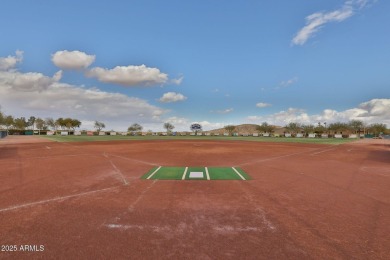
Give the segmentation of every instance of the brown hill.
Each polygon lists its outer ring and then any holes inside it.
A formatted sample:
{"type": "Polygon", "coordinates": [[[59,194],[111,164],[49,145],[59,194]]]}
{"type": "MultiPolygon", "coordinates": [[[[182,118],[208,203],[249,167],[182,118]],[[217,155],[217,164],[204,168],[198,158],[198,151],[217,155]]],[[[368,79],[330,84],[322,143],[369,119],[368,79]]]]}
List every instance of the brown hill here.
{"type": "MultiPolygon", "coordinates": [[[[237,125],[234,131],[233,131],[234,133],[243,134],[250,134],[257,133],[256,126],[258,125],[252,124],[240,124],[242,125],[237,125]]],[[[221,128],[212,130],[207,131],[203,131],[206,133],[210,133],[215,134],[213,133],[218,133],[221,135],[228,132],[224,128],[221,128]]],[[[275,126],[275,133],[283,133],[284,129],[284,128],[279,126],[275,126]]]]}

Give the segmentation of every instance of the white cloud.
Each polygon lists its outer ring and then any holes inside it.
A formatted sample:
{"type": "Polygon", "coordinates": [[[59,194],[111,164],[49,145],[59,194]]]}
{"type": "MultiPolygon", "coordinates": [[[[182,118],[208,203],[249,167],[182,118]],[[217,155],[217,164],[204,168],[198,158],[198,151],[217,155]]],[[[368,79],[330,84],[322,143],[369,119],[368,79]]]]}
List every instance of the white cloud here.
{"type": "Polygon", "coordinates": [[[235,110],[232,108],[227,108],[229,109],[219,110],[211,110],[210,112],[214,113],[223,114],[227,114],[232,112],[235,110]]]}
{"type": "Polygon", "coordinates": [[[177,102],[186,100],[188,98],[183,95],[179,93],[173,92],[168,92],[164,94],[163,95],[159,100],[160,102],[167,103],[177,102]]]}
{"type": "Polygon", "coordinates": [[[324,122],[331,123],[339,121],[342,122],[347,122],[354,119],[360,120],[368,124],[373,123],[384,123],[390,126],[390,99],[373,99],[369,101],[361,103],[358,107],[349,109],[342,111],[338,111],[331,109],[325,109],[319,114],[309,115],[304,109],[290,108],[286,111],[281,111],[274,114],[263,116],[248,116],[245,121],[255,123],[267,122],[273,124],[283,126],[291,122],[298,122],[308,124],[314,124],[320,122],[324,122]]]}
{"type": "Polygon", "coordinates": [[[12,71],[0,71],[0,87],[10,89],[17,91],[24,92],[33,92],[37,91],[40,92],[47,89],[51,84],[60,80],[61,76],[61,71],[57,72],[52,78],[46,76],[40,73],[31,72],[27,73],[23,73],[12,71]]]}
{"type": "Polygon", "coordinates": [[[170,81],[172,84],[179,85],[181,84],[184,78],[184,76],[180,76],[179,78],[175,79],[171,79],[170,81]]]}
{"type": "Polygon", "coordinates": [[[62,69],[76,69],[74,70],[84,69],[90,66],[95,60],[95,55],[89,55],[84,52],[78,51],[70,51],[65,50],[61,51],[58,51],[52,55],[52,62],[58,67],[62,69]]]}
{"type": "Polygon", "coordinates": [[[202,126],[202,130],[206,131],[211,130],[222,128],[227,125],[232,124],[230,123],[213,122],[205,121],[201,121],[199,122],[193,122],[190,124],[194,123],[198,123],[202,126]]]}
{"type": "Polygon", "coordinates": [[[257,103],[256,106],[256,107],[261,108],[263,108],[273,106],[271,104],[267,103],[259,102],[261,103],[257,103]]]}
{"type": "Polygon", "coordinates": [[[306,25],[298,31],[298,32],[292,40],[292,44],[297,45],[302,45],[317,32],[322,28],[328,23],[333,22],[341,22],[347,19],[355,14],[355,9],[357,8],[361,9],[366,6],[370,2],[373,0],[349,0],[344,3],[342,7],[334,11],[326,12],[317,12],[310,15],[306,17],[306,25]]]}
{"type": "Polygon", "coordinates": [[[91,77],[96,77],[99,81],[107,83],[112,83],[121,85],[126,86],[149,86],[154,85],[163,84],[168,82],[168,75],[164,73],[160,72],[160,70],[156,68],[149,68],[144,65],[136,66],[131,65],[127,66],[118,66],[112,69],[106,69],[98,67],[92,69],[86,72],[86,76],[91,77]]]}
{"type": "Polygon", "coordinates": [[[68,84],[60,83],[55,80],[61,77],[58,72],[52,79],[39,73],[0,72],[0,102],[8,111],[12,111],[10,114],[17,116],[25,116],[34,115],[40,117],[71,117],[86,121],[100,120],[106,123],[107,128],[114,128],[117,130],[124,130],[128,128],[122,124],[129,124],[135,120],[143,124],[152,124],[158,122],[168,111],[150,104],[145,100],[135,97],[131,97],[118,93],[113,93],[102,91],[96,88],[85,88],[68,84]]]}
{"type": "Polygon", "coordinates": [[[297,82],[298,81],[298,77],[293,77],[293,78],[283,81],[280,82],[279,86],[282,87],[287,87],[297,82]]]}
{"type": "Polygon", "coordinates": [[[23,51],[16,50],[18,51],[15,52],[15,56],[10,56],[3,58],[4,57],[0,57],[0,71],[5,71],[11,69],[13,69],[17,64],[18,63],[22,62],[23,58],[23,51]]]}

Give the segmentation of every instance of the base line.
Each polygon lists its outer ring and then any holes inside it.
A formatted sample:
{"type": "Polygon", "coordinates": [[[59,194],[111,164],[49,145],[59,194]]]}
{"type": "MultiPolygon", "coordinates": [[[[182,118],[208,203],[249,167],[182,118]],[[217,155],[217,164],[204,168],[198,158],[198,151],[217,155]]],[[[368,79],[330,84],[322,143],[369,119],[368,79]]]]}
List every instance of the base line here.
{"type": "Polygon", "coordinates": [[[182,180],[185,180],[186,172],[187,174],[188,167],[186,167],[184,172],[182,176],[182,180]]]}
{"type": "Polygon", "coordinates": [[[321,151],[313,153],[310,155],[314,155],[322,153],[333,150],[334,150],[338,147],[333,147],[333,148],[321,151]]]}
{"type": "Polygon", "coordinates": [[[209,168],[205,167],[206,175],[207,176],[207,180],[210,180],[209,171],[208,173],[208,169],[209,168]]]}
{"type": "Polygon", "coordinates": [[[232,169],[238,174],[236,175],[240,175],[239,176],[242,180],[246,180],[233,166],[232,169]]]}
{"type": "Polygon", "coordinates": [[[157,171],[161,169],[161,166],[159,166],[151,175],[146,178],[149,179],[157,172],[157,171]]]}
{"type": "Polygon", "coordinates": [[[63,196],[61,197],[57,197],[50,199],[38,201],[24,204],[13,206],[6,208],[0,209],[0,212],[15,210],[22,208],[43,204],[51,202],[64,200],[76,197],[85,196],[95,193],[107,191],[119,188],[119,186],[113,186],[115,187],[106,188],[98,190],[90,191],[76,194],[72,195],[63,196]]]}

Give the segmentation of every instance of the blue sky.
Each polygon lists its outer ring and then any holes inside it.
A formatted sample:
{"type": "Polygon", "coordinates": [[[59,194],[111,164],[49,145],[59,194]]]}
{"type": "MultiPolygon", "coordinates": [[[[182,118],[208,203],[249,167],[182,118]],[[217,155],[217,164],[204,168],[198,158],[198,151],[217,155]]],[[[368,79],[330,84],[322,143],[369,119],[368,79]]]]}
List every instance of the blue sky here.
{"type": "Polygon", "coordinates": [[[94,119],[105,122],[108,129],[124,130],[133,123],[140,123],[146,129],[161,130],[164,122],[172,122],[178,130],[188,130],[191,123],[200,122],[206,130],[229,124],[257,123],[265,122],[283,126],[290,122],[309,123],[343,121],[359,119],[369,123],[377,122],[390,124],[390,15],[390,1],[376,0],[216,1],[14,1],[1,2],[0,31],[0,104],[3,112],[17,116],[58,117],[73,117],[81,120],[83,129],[92,128],[94,119]]]}

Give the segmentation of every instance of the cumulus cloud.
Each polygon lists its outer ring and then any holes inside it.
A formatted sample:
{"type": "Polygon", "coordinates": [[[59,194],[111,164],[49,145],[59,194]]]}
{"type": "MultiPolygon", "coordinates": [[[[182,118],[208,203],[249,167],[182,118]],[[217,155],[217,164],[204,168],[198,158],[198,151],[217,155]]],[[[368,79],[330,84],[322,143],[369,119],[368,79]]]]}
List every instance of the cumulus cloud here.
{"type": "Polygon", "coordinates": [[[118,93],[113,93],[100,90],[96,88],[87,88],[58,82],[61,73],[59,72],[52,78],[46,76],[40,73],[0,72],[0,103],[9,110],[16,116],[20,116],[33,115],[43,117],[74,117],[85,121],[100,120],[106,123],[107,127],[123,127],[123,122],[131,122],[136,119],[140,123],[151,123],[159,122],[160,118],[169,111],[150,104],[145,100],[135,97],[131,97],[118,93]]]}
{"type": "Polygon", "coordinates": [[[256,107],[261,108],[269,107],[272,106],[272,105],[268,103],[260,102],[261,103],[257,103],[256,106],[256,107]]]}
{"type": "Polygon", "coordinates": [[[125,86],[149,86],[154,85],[163,84],[168,82],[168,75],[164,73],[160,72],[160,70],[156,68],[151,68],[144,65],[136,66],[130,65],[128,66],[118,66],[112,69],[108,69],[97,67],[90,70],[86,72],[86,76],[91,77],[97,78],[101,82],[118,84],[125,86]]]}
{"type": "Polygon", "coordinates": [[[349,0],[344,3],[342,7],[336,10],[327,12],[317,12],[310,15],[306,17],[306,25],[298,31],[292,40],[292,45],[302,45],[306,43],[309,38],[310,38],[317,32],[324,27],[327,23],[336,22],[341,22],[347,19],[355,14],[357,12],[354,10],[363,8],[370,2],[374,2],[371,0],[349,0]]]}
{"type": "Polygon", "coordinates": [[[235,110],[232,108],[227,108],[229,109],[219,110],[211,110],[210,112],[214,113],[223,114],[227,114],[232,112],[235,110]]]}
{"type": "Polygon", "coordinates": [[[58,82],[61,78],[61,71],[58,72],[51,78],[40,73],[31,72],[27,73],[23,73],[12,71],[0,71],[0,87],[10,89],[17,91],[24,92],[32,92],[36,91],[40,92],[47,89],[49,86],[55,82],[58,82]]]}
{"type": "Polygon", "coordinates": [[[72,69],[77,70],[84,69],[90,66],[95,60],[95,55],[89,55],[84,52],[78,51],[72,51],[65,50],[61,51],[58,51],[52,55],[52,62],[58,67],[62,69],[72,69]]]}
{"type": "Polygon", "coordinates": [[[308,114],[304,109],[290,108],[286,111],[282,111],[270,115],[262,116],[250,116],[246,118],[246,122],[256,123],[267,122],[271,124],[279,125],[283,126],[291,122],[298,122],[308,124],[314,124],[320,122],[324,122],[331,123],[340,121],[341,122],[347,122],[354,119],[363,121],[368,124],[373,123],[384,123],[390,126],[390,99],[373,99],[371,100],[360,104],[355,108],[353,108],[342,111],[338,111],[331,109],[325,109],[319,114],[308,114]]]}
{"type": "Polygon", "coordinates": [[[179,93],[173,92],[168,92],[164,94],[163,95],[159,100],[160,102],[167,103],[177,102],[186,100],[188,98],[183,95],[179,93]]]}
{"type": "Polygon", "coordinates": [[[23,51],[18,50],[15,52],[15,56],[10,56],[3,58],[5,57],[0,57],[0,71],[6,71],[14,68],[18,63],[22,62],[23,58],[23,51]]]}

